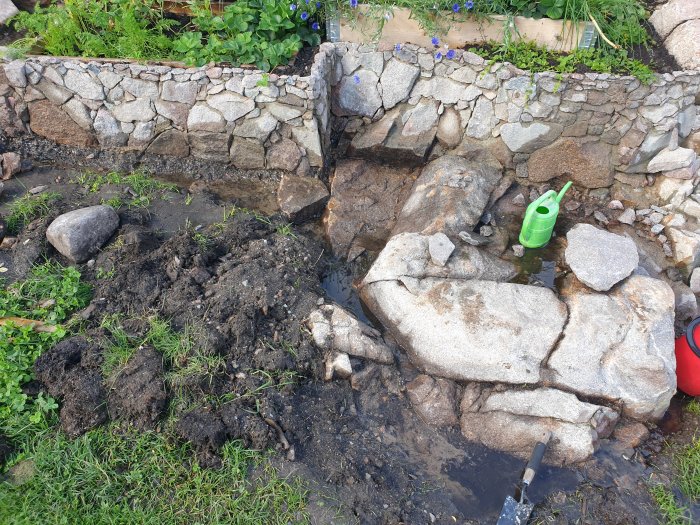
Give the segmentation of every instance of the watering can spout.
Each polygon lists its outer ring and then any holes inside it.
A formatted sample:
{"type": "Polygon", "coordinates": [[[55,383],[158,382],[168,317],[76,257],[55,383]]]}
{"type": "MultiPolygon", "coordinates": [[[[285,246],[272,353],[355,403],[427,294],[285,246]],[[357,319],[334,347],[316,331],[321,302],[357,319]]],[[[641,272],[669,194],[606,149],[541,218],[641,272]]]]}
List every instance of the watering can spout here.
{"type": "Polygon", "coordinates": [[[560,192],[558,194],[555,199],[557,203],[560,203],[563,198],[565,194],[572,185],[572,181],[568,181],[564,186],[560,192]]]}

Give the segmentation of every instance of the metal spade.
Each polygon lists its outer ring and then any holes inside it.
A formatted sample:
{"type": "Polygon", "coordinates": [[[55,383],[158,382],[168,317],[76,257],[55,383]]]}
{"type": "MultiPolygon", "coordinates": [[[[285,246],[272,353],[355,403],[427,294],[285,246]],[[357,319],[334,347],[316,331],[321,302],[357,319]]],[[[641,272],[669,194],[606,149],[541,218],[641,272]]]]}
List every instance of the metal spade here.
{"type": "Polygon", "coordinates": [[[526,492],[535,477],[540,466],[548,444],[551,438],[551,432],[547,432],[541,441],[536,444],[518,487],[519,496],[517,500],[511,496],[507,496],[498,519],[497,525],[526,525],[528,521],[534,506],[529,500],[526,492]]]}

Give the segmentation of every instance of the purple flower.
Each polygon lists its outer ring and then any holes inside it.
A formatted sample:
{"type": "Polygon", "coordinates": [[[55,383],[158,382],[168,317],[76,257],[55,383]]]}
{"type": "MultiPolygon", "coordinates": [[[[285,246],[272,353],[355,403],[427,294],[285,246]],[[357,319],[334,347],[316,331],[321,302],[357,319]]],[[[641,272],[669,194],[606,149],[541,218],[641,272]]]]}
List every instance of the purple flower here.
{"type": "Polygon", "coordinates": [[[309,16],[308,12],[304,11],[303,13],[302,11],[301,18],[304,22],[305,21],[309,18],[309,16]]]}
{"type": "Polygon", "coordinates": [[[310,0],[305,0],[305,3],[308,5],[310,2],[310,0]]]}
{"type": "Polygon", "coordinates": [[[441,60],[443,55],[442,54],[441,52],[437,52],[435,56],[436,61],[437,60],[441,60]]]}
{"type": "Polygon", "coordinates": [[[460,10],[460,5],[456,3],[452,5],[452,8],[453,12],[458,13],[460,10]]]}
{"type": "Polygon", "coordinates": [[[352,8],[356,8],[358,4],[358,0],[350,0],[350,5],[352,8]]]}
{"type": "Polygon", "coordinates": [[[470,10],[474,7],[474,2],[470,0],[471,1],[464,2],[466,3],[464,5],[465,9],[470,10]]]}
{"type": "Polygon", "coordinates": [[[290,6],[290,10],[293,11],[295,11],[297,9],[297,5],[295,4],[291,4],[290,6]]]}
{"type": "Polygon", "coordinates": [[[312,30],[317,31],[319,30],[319,26],[318,22],[314,22],[311,27],[312,27],[312,30]]]}
{"type": "Polygon", "coordinates": [[[446,54],[446,58],[451,60],[452,59],[455,57],[455,50],[449,49],[446,54]]]}
{"type": "Polygon", "coordinates": [[[395,51],[398,52],[401,50],[401,44],[399,43],[398,42],[395,46],[395,51]]]}
{"type": "Polygon", "coordinates": [[[353,77],[353,80],[355,84],[359,84],[360,82],[360,78],[356,73],[353,77]]]}
{"type": "Polygon", "coordinates": [[[439,41],[438,37],[435,36],[431,38],[431,41],[434,46],[438,46],[439,45],[439,41]]]}

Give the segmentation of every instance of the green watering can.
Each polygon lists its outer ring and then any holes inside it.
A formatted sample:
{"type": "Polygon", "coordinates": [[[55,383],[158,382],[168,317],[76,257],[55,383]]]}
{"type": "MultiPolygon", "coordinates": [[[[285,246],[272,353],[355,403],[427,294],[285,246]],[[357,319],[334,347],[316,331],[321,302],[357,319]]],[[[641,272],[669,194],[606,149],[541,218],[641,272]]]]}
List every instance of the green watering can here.
{"type": "Polygon", "coordinates": [[[564,195],[573,183],[569,180],[558,194],[553,190],[549,190],[529,205],[526,211],[519,239],[520,243],[525,247],[530,248],[539,248],[544,246],[550,241],[559,211],[560,207],[560,203],[564,195]]]}

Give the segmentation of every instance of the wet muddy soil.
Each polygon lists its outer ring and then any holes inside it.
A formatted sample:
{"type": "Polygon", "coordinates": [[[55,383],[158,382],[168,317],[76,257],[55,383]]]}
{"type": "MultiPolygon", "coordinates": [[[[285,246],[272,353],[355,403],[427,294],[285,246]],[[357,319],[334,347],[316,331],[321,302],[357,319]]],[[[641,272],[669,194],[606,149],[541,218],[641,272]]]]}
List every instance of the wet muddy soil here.
{"type": "MultiPolygon", "coordinates": [[[[144,428],[161,428],[166,413],[175,417],[175,435],[194,444],[200,464],[216,469],[220,447],[226,440],[239,439],[251,448],[276,450],[271,462],[285,475],[300,476],[308,484],[312,522],[320,524],[460,524],[494,523],[506,494],[512,494],[525,462],[466,441],[457,429],[437,430],[424,423],[411,408],[403,386],[419,373],[397,348],[394,367],[353,359],[353,379],[323,382],[321,354],[312,343],[303,321],[318,304],[335,301],[370,322],[351,286],[359,271],[327,256],[330,252],[314,224],[290,229],[281,217],[232,210],[238,201],[233,185],[216,195],[190,186],[157,194],[148,205],[120,208],[121,228],[91,263],[79,266],[84,278],[95,288],[91,306],[78,314],[84,322],[84,334],[65,340],[38,360],[36,373],[44,388],[61,401],[61,428],[72,436],[114,418],[144,428]],[[117,315],[123,331],[137,338],[146,333],[153,315],[168,320],[177,331],[192,330],[195,336],[187,353],[171,359],[157,355],[147,344],[138,350],[123,368],[105,374],[105,350],[113,337],[102,321],[117,315]],[[216,364],[189,368],[199,362],[216,364]]],[[[592,461],[567,469],[544,467],[530,491],[538,523],[656,524],[656,514],[645,484],[654,475],[670,476],[671,465],[663,460],[663,435],[635,450],[605,442],[592,461]]],[[[94,191],[75,182],[78,172],[43,167],[9,180],[0,199],[0,214],[6,214],[10,203],[29,189],[39,187],[62,194],[47,216],[24,227],[13,250],[0,250],[0,259],[10,280],[22,278],[31,265],[45,258],[62,259],[44,240],[46,225],[59,213],[123,195],[129,190],[121,185],[105,185],[94,191]]],[[[557,276],[556,265],[546,250],[522,262],[521,277],[552,287],[557,276]]],[[[676,430],[684,437],[697,427],[697,421],[681,420],[676,430]]],[[[9,445],[0,437],[0,459],[9,445]]]]}

